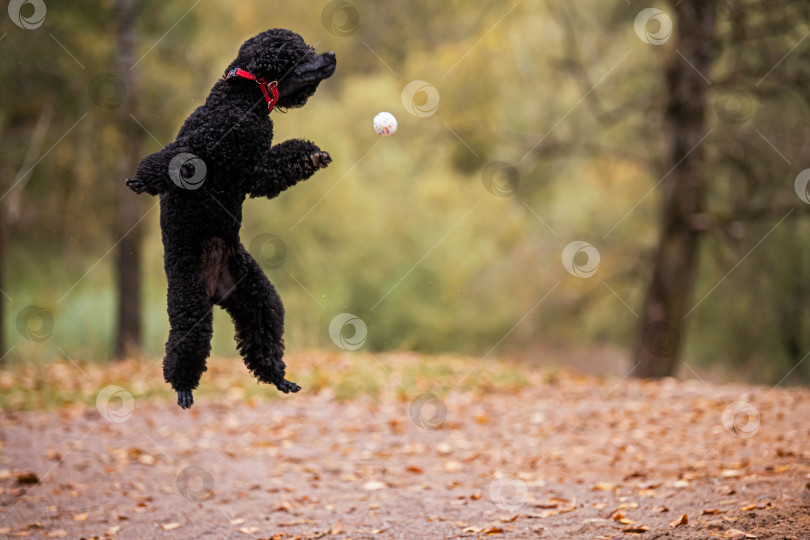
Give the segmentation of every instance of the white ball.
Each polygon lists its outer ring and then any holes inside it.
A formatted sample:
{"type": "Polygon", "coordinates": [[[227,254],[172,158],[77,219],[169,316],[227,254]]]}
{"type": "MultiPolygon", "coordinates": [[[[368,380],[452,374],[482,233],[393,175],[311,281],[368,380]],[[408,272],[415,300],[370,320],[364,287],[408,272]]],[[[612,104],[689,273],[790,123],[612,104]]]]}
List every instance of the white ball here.
{"type": "Polygon", "coordinates": [[[382,136],[390,136],[397,132],[397,120],[390,112],[380,112],[373,118],[373,126],[376,133],[382,136]]]}

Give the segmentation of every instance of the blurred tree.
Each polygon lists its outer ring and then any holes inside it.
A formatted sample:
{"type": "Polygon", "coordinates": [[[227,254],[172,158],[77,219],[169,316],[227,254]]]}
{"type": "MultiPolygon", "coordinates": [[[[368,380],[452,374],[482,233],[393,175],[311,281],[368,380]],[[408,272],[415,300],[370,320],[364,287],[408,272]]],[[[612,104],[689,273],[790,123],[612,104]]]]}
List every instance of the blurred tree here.
{"type": "Polygon", "coordinates": [[[705,185],[711,174],[706,165],[706,147],[702,145],[707,136],[707,112],[709,108],[709,86],[706,79],[718,54],[716,41],[717,27],[717,0],[681,0],[671,5],[678,21],[674,35],[676,49],[669,59],[665,71],[667,93],[663,128],[666,145],[661,181],[662,201],[659,243],[654,257],[652,274],[640,314],[641,332],[635,351],[636,375],[643,377],[672,376],[676,367],[685,317],[690,305],[697,266],[698,231],[693,225],[693,217],[704,211],[705,185]]]}
{"type": "Polygon", "coordinates": [[[116,264],[117,286],[117,321],[115,341],[115,357],[121,359],[139,350],[142,344],[141,323],[141,284],[140,267],[142,235],[139,225],[143,212],[142,201],[128,190],[123,182],[135,169],[142,153],[141,134],[140,129],[132,119],[137,113],[137,77],[135,68],[136,30],[136,2],[132,0],[116,0],[114,11],[116,34],[116,47],[115,66],[125,93],[122,103],[118,109],[118,123],[123,142],[117,161],[116,178],[118,182],[117,218],[115,231],[119,239],[116,264]]]}
{"type": "MultiPolygon", "coordinates": [[[[807,52],[800,49],[792,60],[780,65],[807,36],[810,8],[806,2],[790,1],[774,12],[767,2],[680,2],[671,5],[678,21],[674,36],[675,48],[666,69],[667,100],[664,126],[668,147],[663,169],[661,237],[654,256],[653,269],[642,309],[640,334],[634,354],[640,376],[671,376],[676,369],[687,317],[788,218],[806,214],[807,206],[792,194],[792,182],[775,181],[781,170],[790,171],[790,162],[783,153],[808,156],[803,142],[800,147],[790,140],[785,111],[806,109],[810,71],[800,68],[807,65],[807,52]],[[701,297],[694,300],[692,292],[697,279],[698,241],[708,233],[732,241],[738,248],[731,265],[720,279],[712,275],[713,286],[701,297]],[[757,127],[745,125],[752,117],[756,98],[764,111],[755,118],[757,127]],[[739,242],[750,231],[758,231],[752,240],[739,242]],[[712,144],[701,144],[712,132],[712,144]]],[[[780,261],[779,269],[761,261],[752,261],[749,277],[766,285],[757,298],[740,311],[746,322],[742,335],[754,331],[751,322],[763,325],[763,309],[773,305],[776,340],[793,365],[802,359],[807,343],[802,340],[806,293],[803,256],[789,239],[796,239],[795,226],[789,225],[785,235],[774,235],[768,250],[780,261]]],[[[730,324],[726,329],[726,350],[734,350],[739,340],[730,324]]],[[[769,364],[777,363],[779,355],[770,355],[769,364]]],[[[738,290],[753,290],[741,282],[738,290]]],[[[742,358],[751,353],[747,351],[736,351],[742,358]]]]}
{"type": "MultiPolygon", "coordinates": [[[[618,159],[639,164],[660,188],[659,233],[649,255],[642,246],[640,262],[649,269],[634,347],[635,375],[656,377],[674,374],[684,348],[687,321],[695,341],[692,353],[702,358],[722,356],[736,365],[749,358],[765,355],[766,367],[757,371],[778,372],[779,347],[794,367],[808,348],[806,316],[810,296],[803,271],[810,259],[793,247],[797,238],[807,238],[807,227],[791,223],[774,233],[783,220],[807,215],[808,207],[794,195],[793,180],[797,172],[785,154],[797,160],[810,159],[809,145],[791,136],[808,115],[810,73],[805,68],[810,55],[802,43],[810,32],[810,7],[806,2],[790,1],[775,11],[765,1],[735,2],[723,0],[699,2],[671,2],[674,33],[664,47],[652,47],[667,54],[663,70],[647,61],[615,78],[633,86],[606,90],[588,76],[600,57],[592,52],[638,15],[638,7],[615,6],[612,14],[600,19],[602,32],[587,32],[587,21],[594,15],[548,2],[563,32],[564,56],[559,65],[579,83],[584,101],[602,129],[596,132],[569,119],[574,134],[588,130],[588,136],[572,142],[547,140],[534,151],[542,159],[599,159],[607,151],[618,159]],[[621,129],[623,151],[599,144],[604,135],[621,129]],[[633,96],[629,103],[619,101],[614,96],[633,96]],[[725,282],[728,292],[714,290],[725,282]],[[695,287],[706,291],[695,298],[695,287]],[[763,256],[749,257],[758,248],[763,256]],[[736,270],[745,261],[748,268],[736,270]]],[[[632,281],[637,281],[638,272],[631,272],[632,281]]]]}

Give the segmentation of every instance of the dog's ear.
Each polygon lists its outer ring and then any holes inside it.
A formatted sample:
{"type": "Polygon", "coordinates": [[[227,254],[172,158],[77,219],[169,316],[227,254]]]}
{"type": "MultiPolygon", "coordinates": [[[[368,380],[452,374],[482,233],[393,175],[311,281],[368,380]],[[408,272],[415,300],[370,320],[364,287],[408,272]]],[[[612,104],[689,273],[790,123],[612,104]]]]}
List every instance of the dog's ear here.
{"type": "Polygon", "coordinates": [[[252,72],[250,62],[257,54],[261,47],[260,40],[261,34],[249,39],[241,45],[235,59],[225,70],[225,74],[236,68],[244,69],[252,72]]]}

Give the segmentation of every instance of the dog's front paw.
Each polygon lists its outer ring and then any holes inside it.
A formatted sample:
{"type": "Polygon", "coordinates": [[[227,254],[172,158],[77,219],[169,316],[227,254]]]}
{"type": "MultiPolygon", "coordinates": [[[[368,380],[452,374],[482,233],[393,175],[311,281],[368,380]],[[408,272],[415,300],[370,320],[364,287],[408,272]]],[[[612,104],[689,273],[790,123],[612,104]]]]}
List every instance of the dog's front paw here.
{"type": "Polygon", "coordinates": [[[281,391],[286,394],[291,392],[295,393],[302,389],[298,384],[292,382],[282,378],[281,382],[274,383],[277,388],[281,391]]]}
{"type": "Polygon", "coordinates": [[[126,185],[133,191],[138,194],[140,194],[146,191],[146,184],[141,180],[136,178],[126,179],[126,185]]]}
{"type": "Polygon", "coordinates": [[[179,406],[183,409],[188,409],[192,406],[193,402],[193,396],[191,390],[181,390],[177,392],[178,396],[178,400],[177,402],[179,406]]]}
{"type": "Polygon", "coordinates": [[[309,155],[312,164],[315,169],[319,169],[327,167],[330,162],[331,164],[332,159],[328,152],[322,151],[318,151],[309,155]]]}

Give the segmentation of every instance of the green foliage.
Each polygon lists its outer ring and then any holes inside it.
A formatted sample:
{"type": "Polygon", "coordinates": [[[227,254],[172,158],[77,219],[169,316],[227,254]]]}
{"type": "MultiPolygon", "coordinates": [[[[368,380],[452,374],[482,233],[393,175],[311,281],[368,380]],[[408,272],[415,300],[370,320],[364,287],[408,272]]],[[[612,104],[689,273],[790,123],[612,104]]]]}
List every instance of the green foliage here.
{"type": "MultiPolygon", "coordinates": [[[[659,193],[648,193],[660,177],[663,61],[671,48],[645,46],[632,31],[636,8],[601,6],[548,9],[545,3],[526,2],[513,9],[500,3],[355,2],[361,21],[356,33],[339,38],[321,25],[324,2],[280,3],[217,1],[197,4],[145,1],[139,21],[138,95],[145,152],[152,152],[172,139],[183,119],[202,101],[244,39],[270,26],[292,27],[320,50],[336,50],[339,69],[304,109],[274,115],[276,143],[291,137],[310,138],[333,155],[333,165],[277,199],[247,201],[242,238],[247,247],[259,234],[276,234],[288,247],[285,261],[267,272],[286,302],[288,349],[334,348],[327,329],[334,315],[349,311],[366,321],[368,350],[458,351],[482,356],[494,350],[524,351],[541,341],[577,346],[597,341],[632,346],[649,253],[657,239],[659,193]],[[585,280],[568,275],[559,259],[564,245],[582,239],[599,248],[601,263],[596,276],[585,280]],[[436,88],[441,99],[436,114],[422,119],[403,108],[401,91],[411,80],[425,80],[436,88]],[[486,191],[481,173],[492,160],[513,164],[520,177],[514,197],[497,197],[486,191]],[[383,109],[398,116],[399,133],[380,140],[371,130],[371,118],[383,109]],[[566,31],[563,21],[570,22],[575,40],[566,31]]],[[[5,333],[17,357],[106,359],[112,342],[114,224],[115,162],[122,143],[114,111],[96,106],[88,87],[96,74],[113,71],[112,2],[50,2],[45,26],[25,31],[3,19],[0,46],[9,60],[0,65],[1,188],[12,185],[46,102],[56,110],[40,154],[56,145],[36,166],[22,193],[17,220],[12,224],[6,288],[10,296],[5,333]],[[51,310],[56,321],[52,337],[42,344],[21,340],[14,323],[17,311],[31,303],[51,310]],[[69,135],[59,140],[85,114],[69,135]]],[[[733,272],[724,277],[776,221],[746,225],[744,238],[729,241],[722,230],[706,236],[695,302],[723,278],[689,322],[687,359],[763,367],[751,371],[761,379],[778,380],[800,351],[806,351],[808,289],[802,278],[810,264],[803,246],[810,233],[797,212],[733,272]]],[[[795,205],[792,182],[795,172],[758,139],[755,128],[770,136],[796,164],[808,151],[799,137],[808,116],[807,104],[789,95],[758,96],[751,121],[736,127],[712,118],[715,134],[709,142],[715,177],[709,196],[711,212],[731,218],[742,177],[722,158],[734,153],[751,156],[755,177],[768,178],[746,194],[795,205]]],[[[144,200],[145,353],[160,357],[166,335],[165,282],[155,200],[144,200]]],[[[233,355],[233,327],[225,314],[216,310],[214,353],[233,355]]],[[[725,57],[717,73],[748,73],[739,56],[725,57]]]]}

